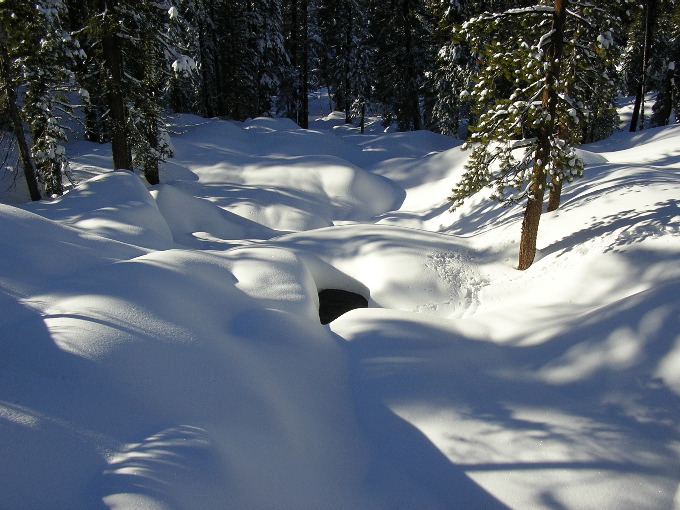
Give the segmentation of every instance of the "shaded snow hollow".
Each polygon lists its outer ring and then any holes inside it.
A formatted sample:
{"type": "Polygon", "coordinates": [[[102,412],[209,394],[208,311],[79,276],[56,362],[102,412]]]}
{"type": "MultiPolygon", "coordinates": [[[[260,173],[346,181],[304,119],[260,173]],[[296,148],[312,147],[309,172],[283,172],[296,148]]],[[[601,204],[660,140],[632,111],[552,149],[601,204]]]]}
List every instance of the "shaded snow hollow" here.
{"type": "Polygon", "coordinates": [[[282,119],[256,119],[243,124],[178,115],[172,142],[176,157],[164,164],[161,185],[149,189],[131,172],[108,172],[109,148],[80,141],[70,145],[75,176],[83,181],[59,200],[30,204],[5,194],[0,216],[0,508],[15,509],[530,509],[680,509],[680,148],[680,131],[673,127],[617,136],[584,149],[589,166],[585,178],[565,188],[562,208],[541,218],[537,263],[524,273],[514,270],[522,207],[500,208],[480,194],[452,213],[445,199],[467,159],[454,140],[427,132],[357,134],[332,113],[305,131],[282,119]],[[369,306],[346,313],[326,327],[319,323],[319,290],[342,289],[365,297],[369,306]]]}

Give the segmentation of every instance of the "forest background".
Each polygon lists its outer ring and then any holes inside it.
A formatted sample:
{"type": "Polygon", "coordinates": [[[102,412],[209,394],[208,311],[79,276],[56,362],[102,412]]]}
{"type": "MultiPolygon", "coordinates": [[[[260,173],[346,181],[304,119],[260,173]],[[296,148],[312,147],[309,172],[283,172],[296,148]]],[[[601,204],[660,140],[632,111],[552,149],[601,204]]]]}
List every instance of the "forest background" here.
{"type": "MultiPolygon", "coordinates": [[[[551,31],[535,14],[552,16],[554,2],[425,0],[216,0],[137,1],[121,0],[36,0],[4,0],[0,5],[0,37],[3,150],[16,141],[17,129],[13,108],[28,129],[26,147],[32,159],[37,181],[30,189],[33,198],[63,194],[69,164],[63,146],[73,114],[82,122],[86,140],[113,143],[113,168],[141,168],[150,184],[158,183],[158,164],[171,155],[163,115],[170,111],[239,120],[272,115],[288,116],[305,129],[309,118],[307,91],[326,88],[331,109],[345,112],[346,122],[361,123],[367,111],[380,115],[385,126],[401,131],[426,129],[466,140],[479,125],[482,113],[532,84],[513,81],[512,71],[522,70],[528,80],[531,59],[547,60],[540,55],[551,31]],[[502,18],[504,41],[495,40],[482,12],[511,13],[502,18]],[[513,55],[488,68],[501,47],[513,55]]],[[[564,96],[571,96],[570,116],[579,116],[578,134],[570,136],[577,145],[607,138],[617,126],[613,105],[618,94],[637,97],[631,129],[676,123],[675,65],[680,51],[678,36],[678,2],[673,0],[621,1],[574,1],[567,5],[572,57],[562,74],[575,77],[564,96]],[[648,91],[654,92],[651,116],[645,116],[643,99],[648,91]],[[576,88],[586,86],[579,96],[576,88]]],[[[4,150],[3,168],[17,167],[8,157],[21,152],[4,150]]],[[[531,128],[530,118],[521,119],[524,131],[531,128]]]]}

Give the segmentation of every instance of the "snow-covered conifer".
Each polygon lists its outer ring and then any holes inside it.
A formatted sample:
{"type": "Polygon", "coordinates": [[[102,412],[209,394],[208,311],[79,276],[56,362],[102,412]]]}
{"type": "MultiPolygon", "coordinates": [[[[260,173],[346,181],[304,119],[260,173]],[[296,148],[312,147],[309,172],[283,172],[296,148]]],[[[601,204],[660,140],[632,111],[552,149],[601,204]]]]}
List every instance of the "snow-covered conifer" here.
{"type": "Polygon", "coordinates": [[[321,64],[323,68],[323,77],[335,104],[336,109],[345,112],[345,123],[350,123],[356,115],[360,115],[361,107],[370,95],[370,82],[368,65],[371,49],[368,44],[368,35],[366,2],[362,0],[332,0],[322,4],[318,11],[322,50],[321,64]]]}
{"type": "Polygon", "coordinates": [[[29,128],[32,140],[31,155],[35,166],[36,176],[48,196],[63,194],[63,188],[62,176],[68,174],[69,166],[63,143],[66,139],[65,120],[71,110],[67,94],[75,90],[73,71],[74,61],[81,54],[76,41],[72,40],[65,26],[66,7],[62,0],[41,0],[31,3],[11,2],[3,8],[2,16],[8,43],[8,53],[13,63],[13,81],[21,95],[19,101],[22,106],[21,118],[29,128]]]}
{"type": "Polygon", "coordinates": [[[466,171],[450,197],[455,207],[467,197],[487,187],[493,190],[492,198],[506,203],[528,198],[520,250],[519,269],[526,269],[533,262],[538,224],[546,186],[556,192],[557,199],[562,184],[582,175],[583,163],[573,147],[582,139],[582,122],[587,121],[594,106],[611,101],[614,92],[613,83],[608,75],[609,53],[612,48],[613,18],[605,16],[606,12],[589,0],[569,3],[565,0],[547,0],[525,7],[509,9],[500,13],[485,13],[466,22],[460,27],[460,33],[478,56],[479,70],[471,94],[479,120],[466,146],[472,150],[466,171]]]}
{"type": "Polygon", "coordinates": [[[369,12],[372,43],[375,48],[375,56],[373,64],[374,79],[374,96],[382,110],[383,123],[386,127],[395,122],[400,131],[418,130],[423,128],[422,93],[426,85],[427,75],[433,66],[434,51],[432,34],[434,21],[423,0],[396,0],[392,2],[372,1],[369,12]]]}

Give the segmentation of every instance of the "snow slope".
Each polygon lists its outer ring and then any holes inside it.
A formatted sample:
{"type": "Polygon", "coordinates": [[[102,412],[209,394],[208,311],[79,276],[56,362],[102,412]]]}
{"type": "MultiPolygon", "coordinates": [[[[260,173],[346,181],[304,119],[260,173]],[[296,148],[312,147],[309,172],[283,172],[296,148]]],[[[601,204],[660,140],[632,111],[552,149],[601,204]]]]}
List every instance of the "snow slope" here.
{"type": "Polygon", "coordinates": [[[427,132],[359,134],[330,114],[305,131],[282,119],[255,119],[245,124],[178,115],[172,142],[176,157],[163,165],[161,185],[149,189],[131,172],[109,172],[107,147],[77,141],[70,147],[75,176],[83,182],[59,199],[31,205],[5,193],[0,214],[0,509],[592,509],[680,509],[680,179],[677,126],[617,136],[584,149],[589,165],[584,179],[565,188],[562,207],[541,219],[537,262],[524,273],[514,270],[522,207],[501,208],[480,194],[452,213],[445,199],[467,158],[454,140],[427,132]],[[318,290],[336,287],[364,294],[370,307],[346,314],[325,327],[318,323],[318,290]]]}

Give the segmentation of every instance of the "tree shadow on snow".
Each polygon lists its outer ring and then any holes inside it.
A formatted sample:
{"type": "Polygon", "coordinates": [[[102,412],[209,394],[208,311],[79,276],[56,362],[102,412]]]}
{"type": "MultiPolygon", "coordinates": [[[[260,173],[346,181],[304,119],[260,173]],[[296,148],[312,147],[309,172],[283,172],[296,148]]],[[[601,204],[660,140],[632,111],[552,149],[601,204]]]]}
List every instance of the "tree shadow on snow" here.
{"type": "Polygon", "coordinates": [[[663,202],[656,203],[653,209],[649,210],[639,211],[632,209],[598,219],[594,219],[588,226],[540,250],[542,256],[558,253],[567,253],[575,247],[599,236],[604,236],[619,231],[618,236],[603,252],[615,251],[624,246],[640,243],[646,239],[660,236],[666,234],[666,229],[670,227],[672,221],[680,215],[680,201],[671,199],[663,202]]]}
{"type": "MultiPolygon", "coordinates": [[[[680,440],[680,396],[672,391],[669,380],[660,379],[658,370],[679,354],[675,342],[680,332],[680,279],[564,322],[559,331],[538,345],[522,346],[469,339],[426,319],[403,320],[393,316],[367,315],[361,330],[346,343],[358,416],[386,463],[400,468],[428,494],[435,495],[445,508],[495,509],[507,507],[468,477],[467,472],[569,471],[594,473],[615,478],[619,476],[653,477],[659,485],[677,486],[680,476],[673,444],[680,440]],[[432,413],[443,412],[442,422],[436,425],[439,449],[424,433],[396,413],[426,424],[432,413]],[[556,446],[560,454],[522,451],[516,441],[537,445],[539,441],[556,446]],[[627,349],[639,354],[626,357],[627,349]]],[[[550,489],[537,496],[547,508],[562,509],[558,493],[550,489]]],[[[650,507],[673,508],[673,494],[659,491],[650,507]]]]}

